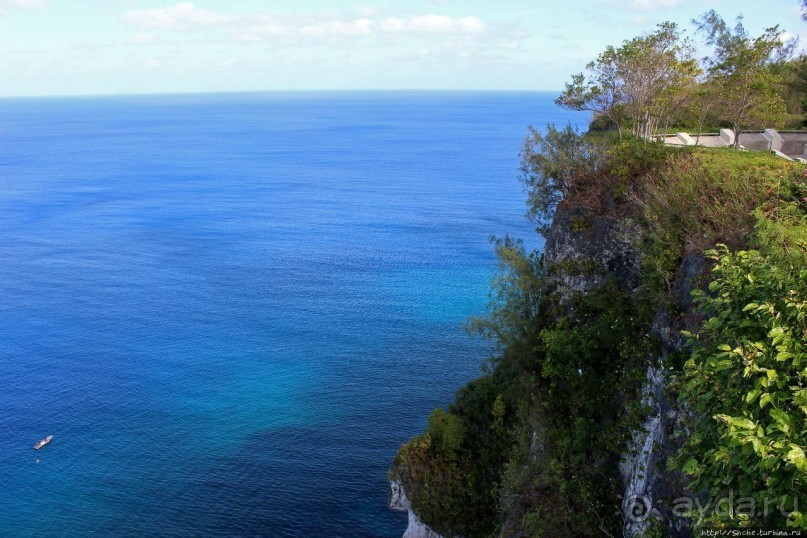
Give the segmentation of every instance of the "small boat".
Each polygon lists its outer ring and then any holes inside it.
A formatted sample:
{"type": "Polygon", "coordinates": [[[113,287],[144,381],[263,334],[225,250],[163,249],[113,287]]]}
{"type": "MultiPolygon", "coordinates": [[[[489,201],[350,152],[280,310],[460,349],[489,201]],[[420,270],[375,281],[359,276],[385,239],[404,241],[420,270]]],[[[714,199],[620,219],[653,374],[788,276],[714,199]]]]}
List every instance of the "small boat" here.
{"type": "Polygon", "coordinates": [[[33,448],[36,450],[40,449],[52,441],[53,437],[54,436],[50,435],[36,443],[33,448]]]}

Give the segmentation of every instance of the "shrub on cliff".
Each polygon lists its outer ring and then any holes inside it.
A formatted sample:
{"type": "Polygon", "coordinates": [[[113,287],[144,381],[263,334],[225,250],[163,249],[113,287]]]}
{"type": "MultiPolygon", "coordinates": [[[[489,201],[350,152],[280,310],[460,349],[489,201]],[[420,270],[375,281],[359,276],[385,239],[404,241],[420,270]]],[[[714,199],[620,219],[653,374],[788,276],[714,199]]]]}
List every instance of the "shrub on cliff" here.
{"type": "Polygon", "coordinates": [[[681,255],[712,248],[718,243],[725,243],[734,249],[745,245],[754,226],[753,210],[775,200],[779,195],[778,186],[800,171],[801,166],[765,153],[700,149],[680,154],[674,154],[649,174],[636,187],[632,197],[642,209],[646,226],[656,241],[672,242],[685,248],[681,255]]]}
{"type": "Polygon", "coordinates": [[[559,130],[550,124],[544,135],[530,126],[521,151],[521,179],[528,191],[528,215],[537,222],[539,233],[545,234],[557,205],[568,196],[578,181],[580,175],[594,169],[597,156],[591,144],[570,125],[559,130]]]}
{"type": "Polygon", "coordinates": [[[545,236],[556,208],[561,203],[583,207],[599,213],[612,212],[620,214],[631,186],[638,184],[645,175],[659,167],[674,151],[660,144],[650,143],[630,137],[615,143],[607,136],[580,134],[571,125],[559,130],[550,124],[543,135],[531,128],[521,151],[521,180],[527,191],[528,216],[536,222],[538,232],[545,236]]]}
{"type": "Polygon", "coordinates": [[[699,332],[690,336],[694,351],[685,366],[681,396],[693,413],[692,433],[680,455],[680,464],[691,477],[693,490],[714,499],[732,499],[726,504],[713,504],[705,514],[694,513],[698,524],[713,526],[747,524],[787,525],[807,529],[807,511],[803,505],[807,480],[807,280],[807,185],[794,183],[792,200],[771,209],[768,216],[757,213],[760,219],[755,236],[757,250],[732,252],[724,245],[708,254],[716,263],[708,293],[696,292],[700,310],[709,317],[699,332]]]}
{"type": "Polygon", "coordinates": [[[575,537],[613,535],[619,534],[622,521],[618,513],[618,498],[622,489],[616,466],[627,445],[637,415],[628,411],[637,396],[646,363],[655,342],[647,334],[653,312],[629,292],[621,291],[614,285],[605,285],[587,294],[575,297],[572,312],[546,305],[555,319],[547,323],[540,332],[540,342],[533,351],[531,390],[522,403],[522,415],[518,429],[519,437],[503,480],[502,503],[506,521],[505,535],[575,537]]]}
{"type": "Polygon", "coordinates": [[[394,461],[391,475],[402,482],[408,497],[421,520],[443,536],[492,536],[495,532],[497,521],[497,482],[510,445],[506,413],[498,385],[491,376],[484,376],[461,388],[448,413],[437,408],[429,417],[427,431],[402,445],[394,461]]]}
{"type": "Polygon", "coordinates": [[[523,399],[527,381],[522,377],[531,359],[541,325],[538,316],[543,279],[540,256],[526,253],[521,243],[506,238],[496,242],[496,251],[503,271],[493,285],[491,317],[473,320],[470,327],[471,331],[494,338],[500,345],[498,354],[489,362],[487,374],[463,386],[457,393],[447,412],[437,409],[430,416],[426,432],[403,445],[396,456],[391,474],[401,481],[416,512],[422,521],[444,536],[495,536],[498,523],[498,486],[513,443],[512,434],[515,410],[523,399]]]}

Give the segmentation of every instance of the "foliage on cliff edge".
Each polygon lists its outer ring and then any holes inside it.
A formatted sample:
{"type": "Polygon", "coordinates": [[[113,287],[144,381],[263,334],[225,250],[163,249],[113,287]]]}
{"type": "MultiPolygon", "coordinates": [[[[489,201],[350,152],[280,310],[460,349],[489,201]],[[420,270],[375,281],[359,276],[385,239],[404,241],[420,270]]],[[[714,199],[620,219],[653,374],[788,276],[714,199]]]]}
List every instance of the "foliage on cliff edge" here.
{"type": "Polygon", "coordinates": [[[708,492],[711,498],[734,498],[731,504],[702,513],[692,512],[697,525],[716,526],[746,524],[766,524],[807,528],[807,507],[803,506],[807,481],[807,302],[807,185],[786,185],[785,202],[766,213],[758,212],[759,223],[752,243],[757,249],[732,252],[724,245],[708,253],[715,263],[713,278],[707,292],[696,292],[699,308],[708,318],[697,334],[689,334],[694,349],[683,370],[681,397],[693,411],[692,429],[678,462],[692,479],[693,491],[708,492]]]}
{"type": "MultiPolygon", "coordinates": [[[[471,326],[499,344],[484,376],[462,388],[448,411],[434,411],[427,432],[401,447],[392,472],[403,481],[414,508],[423,521],[445,536],[596,536],[621,534],[619,459],[628,451],[628,440],[643,416],[640,389],[646,367],[660,360],[659,343],[649,335],[657,308],[673,308],[673,285],[684,257],[728,242],[734,249],[747,247],[756,221],[755,207],[766,213],[769,233],[788,234],[793,230],[804,180],[802,166],[765,155],[725,150],[672,150],[639,141],[610,142],[578,134],[569,128],[542,136],[533,132],[525,150],[525,176],[532,213],[538,223],[559,206],[583,208],[594,219],[632,220],[639,232],[632,240],[641,258],[640,274],[631,287],[606,274],[608,269],[591,265],[605,277],[592,291],[560,297],[543,273],[580,270],[580,265],[545,268],[541,256],[507,239],[496,244],[503,271],[495,285],[491,315],[471,326]],[[769,220],[774,211],[780,216],[775,227],[769,220]]],[[[711,493],[710,481],[729,472],[739,477],[753,477],[741,465],[711,469],[703,451],[739,450],[729,464],[757,465],[746,454],[755,444],[736,439],[739,406],[750,397],[756,407],[762,395],[737,397],[736,384],[712,376],[716,386],[705,388],[690,384],[682,394],[697,400],[691,407],[711,424],[714,432],[688,448],[690,456],[680,463],[684,471],[695,474],[694,488],[711,493]],[[697,405],[736,400],[730,407],[715,411],[697,405]],[[715,400],[702,397],[698,390],[712,393],[715,400]]],[[[761,423],[765,440],[782,445],[767,452],[790,477],[778,482],[781,494],[804,486],[793,474],[800,468],[804,434],[803,422],[761,423]],[[780,440],[782,427],[791,428],[788,440],[780,440]]],[[[786,379],[779,363],[783,386],[771,391],[767,405],[784,403],[783,393],[790,390],[790,410],[801,413],[802,379],[792,372],[786,379]]],[[[756,282],[765,282],[774,274],[768,261],[758,263],[756,282]]],[[[733,313],[738,328],[747,329],[749,316],[763,313],[741,310],[733,313]]],[[[585,217],[563,233],[592,234],[585,217]]],[[[702,342],[717,341],[706,322],[702,342]]],[[[687,374],[699,379],[696,363],[687,362],[687,374]]],[[[701,298],[703,317],[716,306],[701,298]]],[[[696,347],[695,358],[708,356],[708,350],[696,347]]],[[[724,376],[737,375],[726,368],[716,372],[724,376]]],[[[732,283],[712,284],[716,291],[732,283]]],[[[683,361],[666,364],[680,369],[683,361]]],[[[759,476],[769,477],[762,465],[759,476]]]]}

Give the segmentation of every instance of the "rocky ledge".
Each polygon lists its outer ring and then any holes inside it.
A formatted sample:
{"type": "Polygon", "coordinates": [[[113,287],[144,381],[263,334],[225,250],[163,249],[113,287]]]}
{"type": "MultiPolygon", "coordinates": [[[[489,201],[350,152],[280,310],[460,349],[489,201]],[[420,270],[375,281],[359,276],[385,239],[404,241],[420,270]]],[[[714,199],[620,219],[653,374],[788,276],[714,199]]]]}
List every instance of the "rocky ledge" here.
{"type": "Polygon", "coordinates": [[[441,538],[443,537],[423,523],[413,511],[402,484],[396,480],[391,480],[390,485],[391,493],[389,507],[395,510],[408,512],[408,525],[403,535],[403,538],[441,538]]]}

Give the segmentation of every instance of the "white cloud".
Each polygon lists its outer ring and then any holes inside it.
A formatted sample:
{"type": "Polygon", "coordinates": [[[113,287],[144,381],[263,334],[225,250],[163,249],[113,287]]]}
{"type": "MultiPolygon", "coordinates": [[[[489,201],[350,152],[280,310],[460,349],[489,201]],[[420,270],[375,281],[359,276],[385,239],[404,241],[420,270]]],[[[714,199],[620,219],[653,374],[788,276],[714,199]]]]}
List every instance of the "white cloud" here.
{"type": "MultiPolygon", "coordinates": [[[[327,18],[319,20],[297,15],[281,17],[271,13],[257,13],[247,18],[221,12],[198,8],[192,2],[182,2],[170,7],[129,11],[123,15],[124,21],[136,27],[151,30],[189,30],[219,26],[233,28],[233,38],[240,41],[257,41],[266,36],[304,36],[313,37],[336,36],[365,36],[377,31],[384,33],[430,34],[478,34],[488,30],[485,22],[474,16],[454,18],[445,15],[431,14],[410,17],[406,19],[395,17],[380,19],[376,8],[368,7],[358,8],[363,16],[353,19],[327,18]]],[[[0,1],[35,2],[41,0],[0,0],[0,1]]]]}
{"type": "Polygon", "coordinates": [[[663,9],[676,7],[679,3],[678,0],[633,0],[632,5],[637,8],[642,9],[663,9]]]}
{"type": "Polygon", "coordinates": [[[239,17],[210,10],[197,8],[192,2],[183,2],[171,7],[142,10],[133,10],[124,14],[123,18],[125,22],[138,27],[151,29],[174,30],[186,30],[190,29],[224,25],[234,22],[239,17]]]}
{"type": "Polygon", "coordinates": [[[254,43],[263,41],[263,38],[259,35],[255,33],[245,32],[236,32],[231,35],[232,40],[241,43],[254,43]]]}
{"type": "Polygon", "coordinates": [[[481,33],[486,30],[486,25],[481,19],[471,16],[459,18],[453,18],[443,15],[430,14],[421,16],[415,16],[406,20],[395,17],[385,19],[380,22],[380,31],[391,33],[414,33],[463,34],[481,33]]]}
{"type": "Polygon", "coordinates": [[[137,45],[145,45],[154,44],[159,41],[159,37],[152,33],[140,33],[132,36],[128,41],[129,43],[137,45]]]}
{"type": "Polygon", "coordinates": [[[8,7],[15,7],[20,8],[33,9],[44,8],[46,4],[43,0],[0,0],[0,9],[8,7]]]}
{"type": "Polygon", "coordinates": [[[374,6],[362,5],[357,7],[356,11],[360,16],[365,17],[373,17],[378,15],[381,11],[380,9],[374,6]]]}
{"type": "Polygon", "coordinates": [[[434,14],[411,17],[407,19],[392,17],[377,19],[365,17],[350,20],[332,19],[303,21],[286,18],[282,20],[274,15],[265,13],[252,17],[250,24],[238,25],[232,35],[234,41],[249,42],[261,41],[269,37],[293,37],[314,38],[337,37],[359,37],[374,34],[439,35],[481,34],[487,30],[487,25],[480,19],[472,16],[457,18],[434,14]]]}
{"type": "Polygon", "coordinates": [[[42,0],[0,0],[0,16],[4,16],[12,9],[36,9],[45,8],[47,4],[42,0]]]}
{"type": "Polygon", "coordinates": [[[234,40],[240,42],[258,42],[270,37],[324,38],[331,37],[357,37],[369,35],[373,32],[374,23],[371,19],[361,18],[350,20],[326,19],[328,20],[298,21],[279,22],[273,15],[261,14],[253,18],[253,23],[237,26],[231,35],[234,40]]]}
{"type": "Polygon", "coordinates": [[[453,17],[434,13],[401,17],[390,11],[383,13],[373,6],[359,6],[351,14],[327,12],[299,12],[293,13],[265,12],[241,13],[208,10],[198,7],[193,2],[181,2],[168,7],[127,11],[122,17],[125,22],[142,31],[132,35],[128,40],[129,45],[145,45],[164,41],[164,32],[184,32],[209,30],[214,28],[227,33],[232,41],[245,44],[277,40],[287,44],[325,44],[372,37],[389,38],[395,37],[432,40],[461,39],[463,47],[475,44],[506,49],[518,49],[525,34],[519,26],[502,23],[489,24],[476,16],[453,17]]]}
{"type": "MultiPolygon", "coordinates": [[[[596,4],[604,8],[611,10],[616,10],[633,12],[639,10],[644,11],[665,10],[677,7],[684,3],[693,3],[695,0],[596,0],[596,4]]],[[[711,4],[711,0],[697,0],[703,5],[711,4]]]]}
{"type": "Polygon", "coordinates": [[[630,18],[629,24],[633,27],[642,28],[647,27],[652,25],[656,20],[655,18],[643,15],[638,15],[630,18]]]}
{"type": "Polygon", "coordinates": [[[394,17],[392,18],[388,18],[382,21],[381,20],[380,29],[385,32],[401,32],[405,31],[407,27],[407,22],[403,19],[394,17]]]}
{"type": "Polygon", "coordinates": [[[242,63],[242,59],[235,57],[229,57],[224,59],[223,59],[212,62],[213,67],[222,68],[227,68],[231,67],[236,66],[242,63]]]}
{"type": "Polygon", "coordinates": [[[359,36],[368,35],[371,31],[373,21],[366,18],[363,18],[350,21],[328,20],[324,21],[320,21],[313,24],[305,25],[297,29],[298,33],[305,36],[359,36]]]}
{"type": "Polygon", "coordinates": [[[255,36],[267,35],[272,36],[289,35],[293,33],[293,29],[277,20],[274,16],[267,14],[259,14],[253,18],[254,22],[239,32],[255,36]]]}

